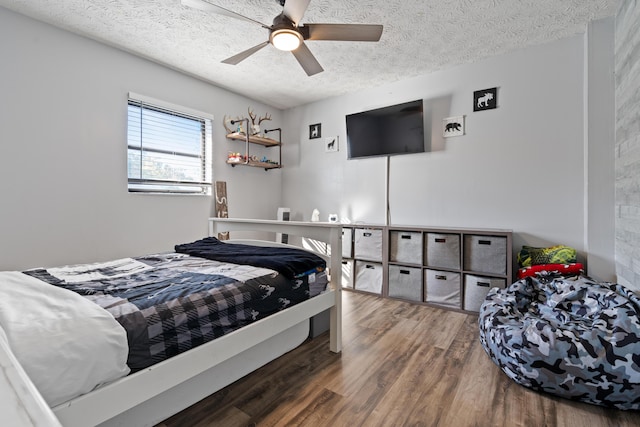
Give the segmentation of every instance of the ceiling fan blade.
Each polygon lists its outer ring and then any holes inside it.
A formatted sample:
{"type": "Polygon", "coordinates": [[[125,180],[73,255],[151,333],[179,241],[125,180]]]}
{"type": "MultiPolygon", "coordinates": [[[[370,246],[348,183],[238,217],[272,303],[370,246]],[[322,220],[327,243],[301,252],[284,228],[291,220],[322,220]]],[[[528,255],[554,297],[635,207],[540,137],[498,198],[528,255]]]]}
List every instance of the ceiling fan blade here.
{"type": "Polygon", "coordinates": [[[383,25],[357,24],[304,24],[300,29],[304,36],[305,40],[322,40],[345,41],[378,41],[381,37],[383,29],[383,25]]]}
{"type": "Polygon", "coordinates": [[[185,6],[191,7],[202,11],[211,12],[222,15],[246,21],[257,24],[265,28],[269,29],[271,27],[245,16],[224,8],[220,6],[215,5],[204,0],[181,0],[181,4],[185,6]]]}
{"type": "Polygon", "coordinates": [[[235,65],[242,61],[248,57],[261,49],[269,44],[269,40],[262,43],[253,47],[220,62],[228,64],[235,65]]]}
{"type": "Polygon", "coordinates": [[[308,76],[311,76],[324,71],[322,67],[319,63],[315,57],[308,48],[304,42],[299,47],[292,52],[295,57],[304,70],[308,76]]]}
{"type": "Polygon", "coordinates": [[[297,26],[302,18],[311,0],[286,0],[284,4],[283,11],[284,15],[288,17],[297,26]]]}

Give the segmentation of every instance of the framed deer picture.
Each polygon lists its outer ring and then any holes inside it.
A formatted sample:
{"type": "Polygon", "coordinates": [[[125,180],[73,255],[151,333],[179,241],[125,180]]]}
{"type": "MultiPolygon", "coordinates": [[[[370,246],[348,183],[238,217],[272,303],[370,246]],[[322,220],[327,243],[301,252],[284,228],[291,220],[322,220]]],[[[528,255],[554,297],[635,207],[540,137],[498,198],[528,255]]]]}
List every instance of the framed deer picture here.
{"type": "Polygon", "coordinates": [[[325,145],[325,152],[335,152],[339,151],[338,140],[338,136],[334,136],[336,137],[327,137],[324,139],[325,145]]]}
{"type": "Polygon", "coordinates": [[[318,123],[317,124],[313,124],[309,126],[309,139],[316,139],[321,137],[321,125],[322,124],[318,123]]]}

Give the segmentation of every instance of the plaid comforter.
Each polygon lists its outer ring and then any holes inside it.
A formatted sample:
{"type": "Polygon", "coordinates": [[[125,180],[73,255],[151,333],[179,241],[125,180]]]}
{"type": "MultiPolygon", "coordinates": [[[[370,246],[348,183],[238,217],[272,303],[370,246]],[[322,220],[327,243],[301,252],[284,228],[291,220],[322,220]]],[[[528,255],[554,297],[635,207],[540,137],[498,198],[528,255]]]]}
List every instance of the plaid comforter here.
{"type": "Polygon", "coordinates": [[[24,273],[46,282],[75,292],[91,300],[111,313],[126,331],[129,347],[128,365],[134,372],[178,354],[309,298],[309,282],[319,278],[314,274],[290,280],[276,271],[264,268],[225,263],[176,253],[122,259],[110,262],[58,268],[29,270],[24,273]]]}

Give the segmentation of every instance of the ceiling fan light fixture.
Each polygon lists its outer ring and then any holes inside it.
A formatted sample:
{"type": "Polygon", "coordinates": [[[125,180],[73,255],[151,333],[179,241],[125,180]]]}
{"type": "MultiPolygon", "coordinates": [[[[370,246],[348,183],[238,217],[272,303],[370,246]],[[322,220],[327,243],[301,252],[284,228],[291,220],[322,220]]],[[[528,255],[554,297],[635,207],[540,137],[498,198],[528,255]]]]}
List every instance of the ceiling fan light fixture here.
{"type": "Polygon", "coordinates": [[[277,29],[272,32],[270,36],[270,40],[274,47],[280,50],[285,51],[292,51],[298,48],[302,42],[302,36],[296,31],[292,29],[277,29]]]}

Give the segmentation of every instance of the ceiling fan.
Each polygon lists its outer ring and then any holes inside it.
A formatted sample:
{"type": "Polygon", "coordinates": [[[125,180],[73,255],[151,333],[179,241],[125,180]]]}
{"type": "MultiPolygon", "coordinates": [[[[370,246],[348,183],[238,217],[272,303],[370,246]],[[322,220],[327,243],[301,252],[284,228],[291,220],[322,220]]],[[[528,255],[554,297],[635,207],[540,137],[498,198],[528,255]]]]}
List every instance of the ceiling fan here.
{"type": "Polygon", "coordinates": [[[283,7],[283,11],[274,18],[272,25],[267,25],[255,20],[204,0],[181,0],[182,4],[194,8],[250,22],[269,30],[269,40],[266,41],[222,61],[224,63],[235,65],[269,44],[273,44],[277,49],[291,52],[307,74],[311,76],[323,71],[322,67],[306,45],[304,40],[357,41],[378,41],[382,35],[383,25],[357,24],[321,24],[299,23],[309,4],[310,0],[275,0],[283,7]]]}

